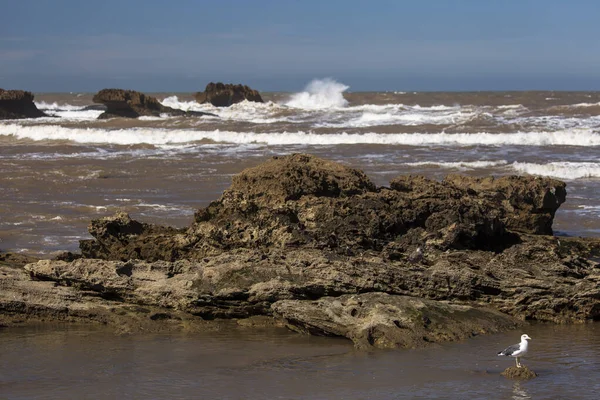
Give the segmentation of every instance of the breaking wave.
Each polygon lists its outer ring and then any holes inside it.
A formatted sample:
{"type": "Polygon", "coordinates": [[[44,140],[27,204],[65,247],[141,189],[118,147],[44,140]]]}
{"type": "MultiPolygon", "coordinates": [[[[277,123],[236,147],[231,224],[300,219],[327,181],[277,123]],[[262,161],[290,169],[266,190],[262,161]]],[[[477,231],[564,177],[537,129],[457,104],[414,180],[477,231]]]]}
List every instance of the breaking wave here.
{"type": "Polygon", "coordinates": [[[317,79],[310,82],[302,92],[294,94],[291,98],[285,105],[296,108],[308,110],[336,108],[341,108],[347,106],[348,102],[343,96],[343,92],[347,90],[349,87],[330,78],[324,79],[317,79]]]}
{"type": "Polygon", "coordinates": [[[504,145],[521,146],[600,146],[600,134],[587,129],[549,132],[491,133],[372,133],[352,133],[318,134],[300,131],[295,132],[265,133],[222,131],[218,130],[208,131],[184,129],[135,128],[113,130],[93,128],[68,128],[56,125],[32,125],[0,124],[0,135],[33,140],[67,140],[79,143],[102,143],[128,145],[137,144],[161,145],[166,144],[182,144],[200,141],[210,141],[219,143],[248,144],[254,143],[270,145],[329,145],[352,144],[374,144],[420,146],[436,145],[441,146],[500,146],[504,145]]]}
{"type": "Polygon", "coordinates": [[[514,173],[552,177],[566,180],[587,179],[600,178],[600,163],[592,162],[562,162],[534,163],[520,162],[516,161],[511,163],[505,160],[494,160],[488,161],[482,160],[480,161],[467,161],[445,162],[429,161],[404,163],[400,164],[412,167],[435,167],[443,169],[453,169],[461,171],[473,170],[483,168],[501,168],[507,172],[514,173]]]}
{"type": "Polygon", "coordinates": [[[437,162],[431,161],[417,162],[405,163],[402,165],[413,166],[429,166],[443,168],[463,170],[469,170],[481,168],[486,168],[502,166],[508,164],[507,160],[499,160],[495,161],[468,161],[446,162],[437,162]]]}
{"type": "Polygon", "coordinates": [[[42,101],[38,102],[34,102],[34,103],[38,109],[42,110],[57,111],[77,111],[81,110],[85,108],[85,106],[76,106],[69,104],[58,104],[57,102],[49,103],[42,101]]]}
{"type": "Polygon", "coordinates": [[[543,164],[515,162],[510,166],[518,172],[533,175],[539,175],[559,178],[569,180],[592,178],[600,178],[600,163],[590,162],[552,162],[543,164]]]}

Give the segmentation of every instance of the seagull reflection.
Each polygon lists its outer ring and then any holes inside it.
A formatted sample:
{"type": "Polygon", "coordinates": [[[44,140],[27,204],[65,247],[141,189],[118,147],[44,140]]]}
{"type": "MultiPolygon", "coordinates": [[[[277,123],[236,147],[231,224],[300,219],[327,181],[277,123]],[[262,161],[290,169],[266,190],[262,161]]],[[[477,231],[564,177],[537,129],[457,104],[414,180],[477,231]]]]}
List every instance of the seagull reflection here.
{"type": "Polygon", "coordinates": [[[514,400],[531,399],[531,397],[527,392],[520,382],[515,382],[513,386],[513,394],[512,399],[514,400]]]}

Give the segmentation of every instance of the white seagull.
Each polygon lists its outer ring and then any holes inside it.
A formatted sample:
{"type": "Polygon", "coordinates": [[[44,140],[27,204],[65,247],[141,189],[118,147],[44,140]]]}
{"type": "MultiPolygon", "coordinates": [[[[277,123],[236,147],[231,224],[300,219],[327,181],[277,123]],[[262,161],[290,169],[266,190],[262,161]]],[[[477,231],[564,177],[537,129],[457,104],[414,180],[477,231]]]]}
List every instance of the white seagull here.
{"type": "Polygon", "coordinates": [[[521,342],[518,344],[512,345],[503,350],[498,353],[498,356],[508,356],[515,357],[516,361],[516,366],[521,369],[521,365],[518,359],[522,357],[527,354],[528,348],[528,340],[533,340],[526,334],[521,335],[521,336],[521,342]]]}

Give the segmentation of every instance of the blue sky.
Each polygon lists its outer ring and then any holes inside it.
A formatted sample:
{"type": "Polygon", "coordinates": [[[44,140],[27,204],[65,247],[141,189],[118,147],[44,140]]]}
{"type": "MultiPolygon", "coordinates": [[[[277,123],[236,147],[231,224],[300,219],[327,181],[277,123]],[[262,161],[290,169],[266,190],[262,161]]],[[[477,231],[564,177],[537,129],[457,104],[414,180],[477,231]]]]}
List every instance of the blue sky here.
{"type": "Polygon", "coordinates": [[[263,91],[297,91],[314,78],[331,77],[350,86],[351,91],[374,90],[600,90],[600,0],[415,0],[411,1],[301,0],[223,0],[203,1],[107,0],[95,1],[77,0],[0,0],[3,18],[0,28],[0,87],[35,91],[95,91],[107,87],[119,87],[147,91],[198,91],[211,81],[245,83],[263,91]]]}

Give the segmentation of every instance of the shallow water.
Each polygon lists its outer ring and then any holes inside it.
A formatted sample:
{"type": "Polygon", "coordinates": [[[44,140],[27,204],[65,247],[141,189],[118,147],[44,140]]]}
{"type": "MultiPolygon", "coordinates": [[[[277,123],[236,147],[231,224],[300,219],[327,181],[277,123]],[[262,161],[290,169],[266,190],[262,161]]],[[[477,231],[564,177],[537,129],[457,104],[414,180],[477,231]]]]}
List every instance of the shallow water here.
{"type": "Polygon", "coordinates": [[[217,333],[115,336],[109,332],[78,327],[15,328],[0,330],[0,398],[15,399],[187,399],[194,398],[217,399],[544,399],[597,399],[600,390],[600,324],[561,326],[535,324],[522,329],[532,337],[529,356],[523,362],[540,375],[531,381],[515,382],[499,375],[505,368],[514,364],[513,359],[495,356],[499,350],[518,341],[521,331],[482,336],[456,343],[449,343],[418,350],[356,351],[347,340],[304,336],[285,331],[221,332],[217,333]]]}

